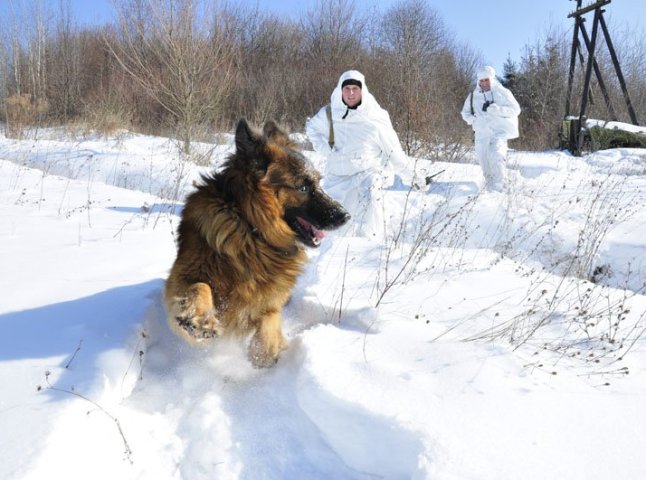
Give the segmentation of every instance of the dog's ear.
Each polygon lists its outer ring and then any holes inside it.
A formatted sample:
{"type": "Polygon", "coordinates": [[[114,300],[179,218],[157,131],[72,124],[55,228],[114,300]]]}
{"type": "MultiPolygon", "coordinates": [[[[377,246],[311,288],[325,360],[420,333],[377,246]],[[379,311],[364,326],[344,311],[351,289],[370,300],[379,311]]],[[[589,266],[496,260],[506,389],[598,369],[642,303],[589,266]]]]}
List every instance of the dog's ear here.
{"type": "Polygon", "coordinates": [[[262,150],[266,141],[250,127],[245,118],[241,118],[238,123],[235,134],[236,156],[254,170],[258,172],[262,175],[267,171],[268,161],[262,150]]]}
{"type": "Polygon", "coordinates": [[[236,150],[244,156],[256,150],[258,142],[257,136],[249,126],[245,118],[241,118],[238,123],[236,128],[235,137],[236,150]]]}
{"type": "Polygon", "coordinates": [[[263,130],[263,134],[266,139],[270,140],[283,145],[289,143],[289,138],[287,134],[277,125],[275,121],[270,120],[265,123],[263,130]]]}

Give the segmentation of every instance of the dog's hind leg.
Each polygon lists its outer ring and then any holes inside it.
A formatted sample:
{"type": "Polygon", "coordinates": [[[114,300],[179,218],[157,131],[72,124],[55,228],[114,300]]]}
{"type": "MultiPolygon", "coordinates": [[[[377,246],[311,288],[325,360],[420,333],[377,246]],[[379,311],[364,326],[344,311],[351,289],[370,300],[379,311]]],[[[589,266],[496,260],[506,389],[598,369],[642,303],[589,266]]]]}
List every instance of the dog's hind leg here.
{"type": "Polygon", "coordinates": [[[191,285],[187,288],[183,294],[173,296],[167,300],[167,304],[170,325],[175,332],[184,338],[190,341],[199,341],[221,335],[219,322],[215,314],[211,288],[205,283],[199,282],[191,285]]]}
{"type": "Polygon", "coordinates": [[[260,320],[249,346],[249,359],[255,367],[260,368],[271,367],[277,362],[280,352],[287,347],[287,342],[282,333],[282,319],[280,311],[273,311],[265,314],[260,320]]]}

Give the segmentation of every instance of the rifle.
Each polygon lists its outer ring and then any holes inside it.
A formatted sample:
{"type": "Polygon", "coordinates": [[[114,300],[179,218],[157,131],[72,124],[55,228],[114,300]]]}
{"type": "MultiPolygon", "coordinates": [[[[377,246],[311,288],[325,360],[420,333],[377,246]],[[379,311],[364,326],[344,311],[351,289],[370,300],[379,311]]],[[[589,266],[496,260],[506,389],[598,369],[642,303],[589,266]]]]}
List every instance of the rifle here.
{"type": "Polygon", "coordinates": [[[447,169],[444,169],[437,172],[432,175],[426,176],[425,179],[425,184],[428,185],[432,183],[433,179],[445,171],[447,169]]]}

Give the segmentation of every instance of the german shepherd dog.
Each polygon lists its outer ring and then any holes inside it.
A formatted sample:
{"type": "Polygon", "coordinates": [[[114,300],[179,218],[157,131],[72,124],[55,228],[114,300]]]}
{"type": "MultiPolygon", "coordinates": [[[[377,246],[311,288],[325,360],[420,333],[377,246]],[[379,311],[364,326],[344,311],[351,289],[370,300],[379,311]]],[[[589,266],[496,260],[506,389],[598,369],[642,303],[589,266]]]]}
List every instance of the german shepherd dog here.
{"type": "Polygon", "coordinates": [[[174,333],[193,343],[221,335],[252,336],[248,350],[249,359],[255,367],[269,367],[276,363],[279,353],[288,346],[282,332],[281,310],[288,300],[308,258],[304,247],[319,247],[325,231],[341,227],[351,217],[344,208],[325,193],[319,185],[320,175],[309,161],[297,150],[296,146],[273,121],[265,125],[262,134],[251,129],[243,118],[237,125],[235,136],[235,152],[229,156],[222,169],[202,179],[196,190],[187,197],[178,231],[178,253],[165,286],[164,299],[169,323],[174,333]]]}

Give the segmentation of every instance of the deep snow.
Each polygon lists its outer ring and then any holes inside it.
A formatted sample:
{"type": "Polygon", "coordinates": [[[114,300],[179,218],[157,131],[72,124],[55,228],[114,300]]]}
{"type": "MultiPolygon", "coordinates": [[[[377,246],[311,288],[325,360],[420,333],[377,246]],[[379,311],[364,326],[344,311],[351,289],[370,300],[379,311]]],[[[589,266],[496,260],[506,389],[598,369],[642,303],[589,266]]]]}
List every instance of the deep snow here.
{"type": "MultiPolygon", "coordinates": [[[[273,369],[255,370],[248,364],[242,344],[220,340],[209,346],[190,347],[173,337],[165,324],[160,291],[175,254],[174,234],[183,197],[203,169],[182,161],[172,141],[122,132],[113,138],[83,137],[73,140],[57,131],[44,131],[38,140],[0,139],[0,199],[2,270],[0,281],[0,478],[13,479],[394,479],[645,479],[646,411],[646,296],[646,153],[642,150],[610,150],[576,158],[562,152],[510,152],[508,193],[480,193],[481,171],[475,163],[426,165],[430,172],[446,169],[426,190],[410,192],[400,184],[386,194],[390,230],[402,236],[386,246],[340,233],[328,235],[319,251],[311,251],[311,261],[283,315],[290,346],[273,369]]],[[[216,166],[231,149],[230,143],[196,146],[216,166]]],[[[321,158],[306,152],[319,167],[321,158]]]]}

